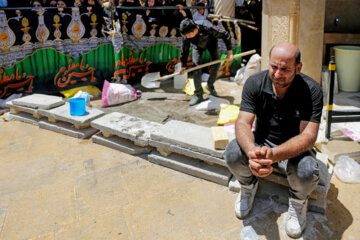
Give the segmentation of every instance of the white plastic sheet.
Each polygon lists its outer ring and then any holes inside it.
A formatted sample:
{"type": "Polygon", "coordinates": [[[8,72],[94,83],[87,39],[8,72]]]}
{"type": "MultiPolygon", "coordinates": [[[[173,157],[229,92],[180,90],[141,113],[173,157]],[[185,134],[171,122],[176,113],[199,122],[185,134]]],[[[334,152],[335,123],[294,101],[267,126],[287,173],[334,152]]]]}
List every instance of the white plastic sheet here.
{"type": "Polygon", "coordinates": [[[345,155],[340,157],[339,158],[336,162],[335,166],[334,171],[337,177],[342,181],[346,183],[360,183],[360,164],[353,159],[348,156],[345,155]]]}

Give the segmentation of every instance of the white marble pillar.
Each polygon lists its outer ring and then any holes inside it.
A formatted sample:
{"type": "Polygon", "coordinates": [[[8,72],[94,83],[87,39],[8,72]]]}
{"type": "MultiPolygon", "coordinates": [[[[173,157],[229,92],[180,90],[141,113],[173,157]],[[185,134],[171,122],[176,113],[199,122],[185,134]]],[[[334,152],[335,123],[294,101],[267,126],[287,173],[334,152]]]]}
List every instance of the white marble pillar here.
{"type": "Polygon", "coordinates": [[[303,68],[302,72],[313,78],[320,83],[321,81],[322,59],[325,11],[325,0],[285,0],[263,0],[262,27],[262,69],[267,69],[268,65],[268,54],[271,47],[275,44],[280,42],[287,41],[292,43],[299,47],[302,55],[303,68]]]}

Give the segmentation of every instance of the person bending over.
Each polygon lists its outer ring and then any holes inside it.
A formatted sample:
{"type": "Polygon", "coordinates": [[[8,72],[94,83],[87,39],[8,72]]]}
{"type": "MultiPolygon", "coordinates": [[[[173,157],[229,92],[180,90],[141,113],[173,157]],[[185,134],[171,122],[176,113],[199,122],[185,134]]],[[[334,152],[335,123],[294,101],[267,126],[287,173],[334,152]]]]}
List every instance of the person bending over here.
{"type": "MultiPolygon", "coordinates": [[[[192,59],[193,67],[201,64],[201,58],[203,53],[207,50],[209,51],[212,61],[219,59],[218,44],[218,38],[222,38],[225,43],[227,50],[227,60],[232,60],[233,56],[231,41],[231,35],[227,31],[221,30],[206,20],[203,20],[195,22],[193,20],[186,18],[180,24],[180,31],[184,37],[183,40],[182,49],[180,58],[182,66],[180,73],[182,74],[186,69],[186,65],[190,50],[190,46],[192,46],[192,59]]],[[[201,84],[201,69],[193,72],[194,83],[195,87],[195,96],[190,100],[189,105],[192,106],[203,101],[203,90],[201,84]]],[[[208,89],[211,95],[217,96],[214,85],[220,65],[219,63],[211,66],[211,72],[207,84],[208,89]]]]}

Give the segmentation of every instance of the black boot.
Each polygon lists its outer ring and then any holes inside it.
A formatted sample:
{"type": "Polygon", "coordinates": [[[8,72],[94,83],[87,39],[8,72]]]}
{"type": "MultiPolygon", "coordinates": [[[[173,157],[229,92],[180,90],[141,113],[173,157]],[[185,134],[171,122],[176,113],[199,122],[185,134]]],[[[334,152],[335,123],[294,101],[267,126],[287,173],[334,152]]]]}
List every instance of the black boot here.
{"type": "Polygon", "coordinates": [[[192,106],[197,104],[203,101],[204,100],[202,95],[195,95],[189,102],[189,106],[192,106]]]}
{"type": "Polygon", "coordinates": [[[212,87],[206,86],[206,89],[211,93],[209,94],[215,97],[218,97],[218,95],[214,87],[212,87]]]}

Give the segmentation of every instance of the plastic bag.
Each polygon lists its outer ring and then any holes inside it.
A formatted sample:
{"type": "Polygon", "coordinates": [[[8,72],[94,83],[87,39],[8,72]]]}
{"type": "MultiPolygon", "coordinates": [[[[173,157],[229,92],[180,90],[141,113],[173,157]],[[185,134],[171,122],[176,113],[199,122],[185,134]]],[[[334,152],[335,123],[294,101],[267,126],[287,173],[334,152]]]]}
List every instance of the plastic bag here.
{"type": "Polygon", "coordinates": [[[204,101],[199,104],[195,107],[195,110],[200,111],[207,111],[214,110],[218,111],[223,107],[230,104],[230,102],[226,99],[221,98],[210,95],[209,100],[204,101]]]}
{"type": "Polygon", "coordinates": [[[71,89],[59,92],[64,95],[65,98],[70,98],[74,96],[74,95],[80,91],[86,92],[93,96],[96,100],[100,95],[101,97],[101,92],[97,87],[91,85],[85,86],[84,86],[71,89]]]}
{"type": "Polygon", "coordinates": [[[183,90],[182,91],[186,94],[192,96],[194,95],[195,89],[194,80],[192,78],[188,78],[187,82],[183,90]]]}
{"type": "MultiPolygon", "coordinates": [[[[193,78],[189,78],[188,77],[187,82],[183,90],[182,91],[186,94],[192,96],[194,95],[195,91],[195,87],[193,78]]],[[[205,82],[203,82],[202,85],[203,91],[206,91],[206,87],[207,83],[205,82]]]]}
{"type": "Polygon", "coordinates": [[[9,97],[4,100],[5,99],[0,99],[0,108],[6,108],[6,103],[12,100],[22,97],[22,93],[18,93],[20,94],[13,94],[9,96],[9,97]]]}
{"type": "Polygon", "coordinates": [[[219,116],[217,123],[219,125],[223,125],[227,123],[232,123],[236,122],[237,119],[239,114],[239,106],[231,105],[227,105],[229,106],[222,107],[220,111],[219,116]]]}
{"type": "Polygon", "coordinates": [[[102,94],[102,98],[101,107],[105,107],[114,105],[131,101],[135,100],[141,96],[141,91],[139,90],[135,90],[132,86],[128,84],[114,83],[109,83],[106,79],[104,82],[102,94]]]}
{"type": "Polygon", "coordinates": [[[360,183],[360,164],[353,159],[348,156],[344,155],[346,156],[340,156],[336,163],[334,170],[335,173],[338,178],[342,181],[346,183],[360,183]]]}
{"type": "Polygon", "coordinates": [[[73,98],[77,98],[80,97],[85,98],[86,105],[90,107],[91,107],[90,100],[90,99],[94,99],[92,98],[94,97],[86,92],[84,92],[80,90],[80,91],[75,94],[73,98]]]}
{"type": "Polygon", "coordinates": [[[235,82],[240,85],[244,85],[247,79],[252,75],[256,73],[261,71],[261,58],[259,54],[256,54],[252,55],[245,67],[238,70],[235,77],[235,82]]]}

